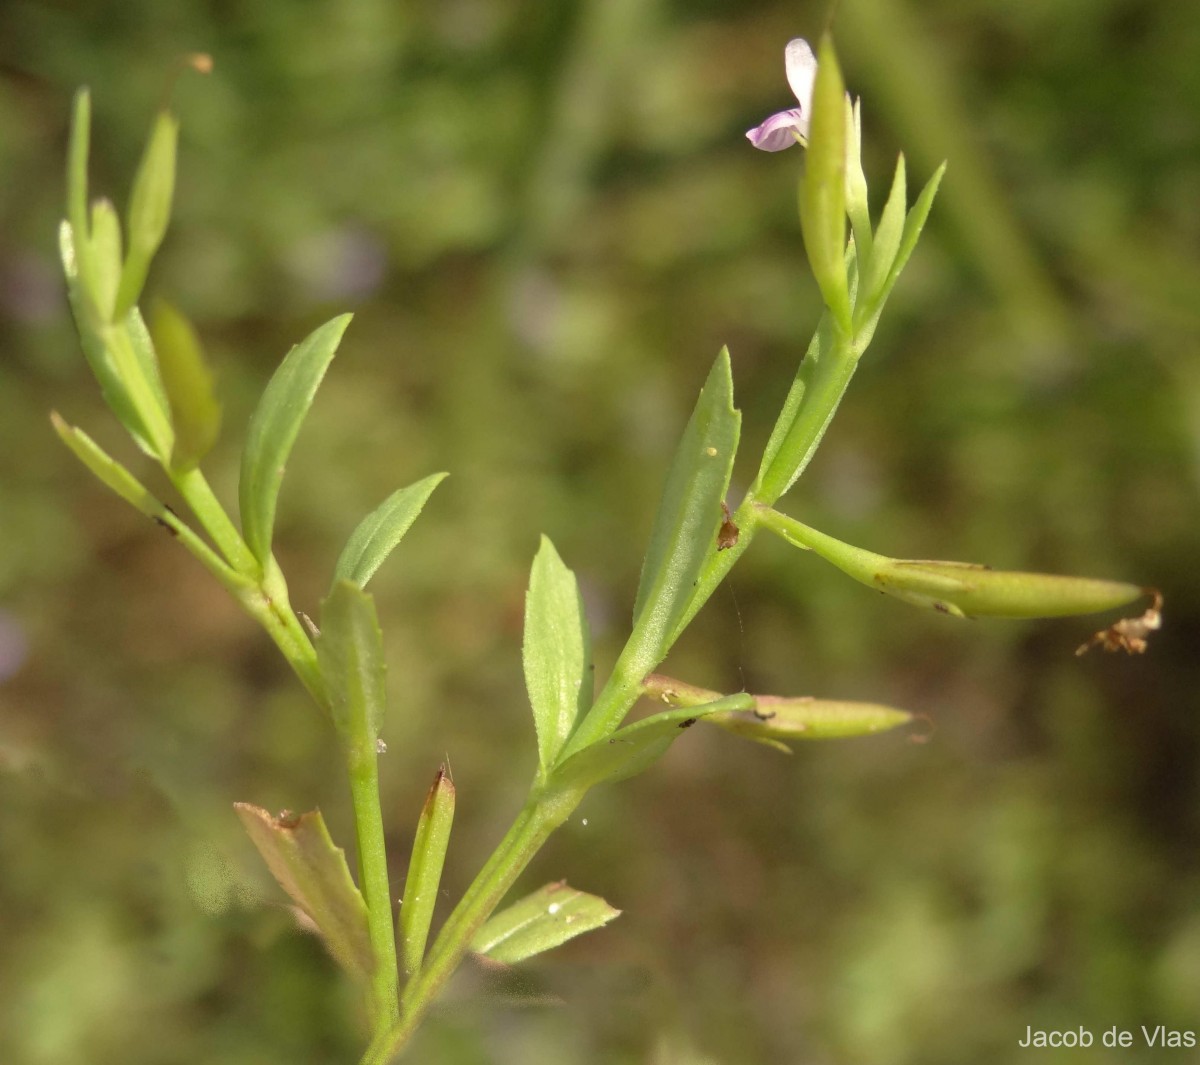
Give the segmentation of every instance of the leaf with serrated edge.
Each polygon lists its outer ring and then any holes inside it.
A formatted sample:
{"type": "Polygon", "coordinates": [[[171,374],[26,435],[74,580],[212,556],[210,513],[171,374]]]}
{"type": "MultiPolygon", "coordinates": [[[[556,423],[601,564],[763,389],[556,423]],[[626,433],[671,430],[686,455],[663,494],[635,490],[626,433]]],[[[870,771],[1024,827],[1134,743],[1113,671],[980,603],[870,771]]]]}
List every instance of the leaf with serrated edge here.
{"type": "Polygon", "coordinates": [[[543,536],[532,566],[526,601],[523,647],[523,668],[537,735],[540,771],[544,775],[554,761],[570,733],[578,714],[586,710],[591,701],[590,678],[590,637],[582,600],[574,574],[563,562],[549,539],[543,536]]]}
{"type": "Polygon", "coordinates": [[[634,629],[629,641],[639,668],[644,664],[646,672],[655,666],[665,652],[665,641],[686,610],[706,555],[714,545],[740,432],[741,415],[733,406],[733,386],[728,349],[723,349],[715,362],[683,434],[666,481],[643,566],[634,610],[634,629]]]}
{"type": "Polygon", "coordinates": [[[358,981],[367,982],[374,965],[368,932],[366,906],[350,874],[343,850],[333,844],[319,811],[314,810],[296,817],[273,816],[267,811],[251,804],[235,803],[235,809],[247,832],[279,884],[316,926],[331,954],[340,966],[358,981]]]}
{"type": "Polygon", "coordinates": [[[260,563],[264,564],[270,556],[277,501],[286,462],[299,430],[351,317],[346,313],[321,326],[290,351],[268,384],[250,421],[241,467],[239,494],[243,532],[247,544],[260,563]]]}
{"type": "Polygon", "coordinates": [[[376,757],[376,745],[385,709],[385,663],[380,629],[372,596],[345,580],[336,582],[330,595],[321,604],[320,635],[316,642],[318,660],[328,693],[332,720],[339,734],[347,744],[347,754],[352,762],[376,757]]]}
{"type": "Polygon", "coordinates": [[[430,475],[411,485],[394,492],[378,507],[364,518],[352,533],[335,566],[334,580],[345,579],[363,588],[390,553],[398,544],[421,512],[433,491],[448,474],[443,472],[430,475]]]}
{"type": "Polygon", "coordinates": [[[472,941],[471,949],[496,961],[513,964],[554,948],[577,936],[605,925],[621,913],[604,900],[570,887],[562,881],[549,884],[495,915],[484,924],[472,941]]]}

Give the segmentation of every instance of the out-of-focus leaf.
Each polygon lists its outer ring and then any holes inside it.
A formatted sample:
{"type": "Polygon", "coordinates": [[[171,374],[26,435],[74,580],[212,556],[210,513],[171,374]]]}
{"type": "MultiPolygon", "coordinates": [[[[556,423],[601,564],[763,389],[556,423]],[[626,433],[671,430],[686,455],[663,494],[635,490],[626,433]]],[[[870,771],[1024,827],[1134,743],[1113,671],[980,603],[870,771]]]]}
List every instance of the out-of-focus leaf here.
{"type": "Polygon", "coordinates": [[[182,471],[195,468],[215,443],[220,430],[221,410],[215,397],[212,375],[206,363],[199,339],[188,319],[166,301],[157,300],[153,309],[150,334],[153,338],[153,350],[157,352],[162,380],[171,412],[175,436],[171,460],[172,469],[182,471]]]}
{"type": "Polygon", "coordinates": [[[436,473],[393,493],[378,507],[365,517],[352,533],[335,566],[334,581],[347,580],[363,588],[397,545],[419,515],[434,490],[448,474],[436,473]]]}
{"type": "Polygon", "coordinates": [[[343,850],[334,845],[318,809],[295,817],[285,814],[275,817],[262,808],[250,804],[234,803],[235,809],[247,832],[278,883],[314,924],[336,962],[357,981],[367,983],[374,966],[368,931],[366,905],[351,876],[343,850]]]}
{"type": "Polygon", "coordinates": [[[472,941],[470,949],[500,962],[513,964],[554,948],[577,936],[605,925],[621,913],[603,899],[577,890],[561,881],[549,884],[495,915],[484,924],[472,941]]]}
{"type": "Polygon", "coordinates": [[[653,668],[666,652],[666,640],[687,608],[694,585],[707,554],[715,548],[715,538],[721,522],[721,504],[726,495],[740,432],[741,414],[733,406],[733,389],[729,352],[723,349],[711,370],[676,451],[658,509],[642,571],[634,610],[634,626],[629,643],[639,667],[653,668]]]}
{"type": "Polygon", "coordinates": [[[416,831],[400,910],[401,958],[405,973],[412,975],[420,968],[439,890],[441,876],[449,840],[455,808],[455,788],[443,765],[438,771],[425,800],[416,831]]]}
{"type": "Polygon", "coordinates": [[[526,600],[523,652],[524,675],[532,709],[538,742],[540,772],[544,776],[553,763],[570,733],[578,714],[587,710],[591,697],[590,672],[590,637],[582,600],[574,574],[565,566],[550,540],[544,536],[533,562],[526,600]]]}
{"type": "Polygon", "coordinates": [[[372,597],[356,585],[345,580],[336,582],[331,593],[321,604],[320,635],[316,642],[317,655],[329,700],[332,720],[343,740],[351,763],[378,757],[376,746],[385,711],[385,665],[381,633],[372,597]]]}
{"type": "Polygon", "coordinates": [[[270,555],[277,501],[287,459],[316,392],[352,316],[345,313],[318,328],[290,351],[268,384],[250,421],[241,467],[239,494],[243,534],[252,553],[264,566],[270,555]]]}

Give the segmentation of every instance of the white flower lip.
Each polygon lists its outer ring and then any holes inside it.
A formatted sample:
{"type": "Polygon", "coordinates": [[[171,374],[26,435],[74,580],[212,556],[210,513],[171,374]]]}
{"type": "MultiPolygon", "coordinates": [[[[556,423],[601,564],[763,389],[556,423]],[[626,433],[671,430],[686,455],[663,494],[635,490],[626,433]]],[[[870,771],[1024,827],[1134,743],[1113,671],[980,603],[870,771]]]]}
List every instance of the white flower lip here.
{"type": "Polygon", "coordinates": [[[812,105],[812,97],[817,69],[817,60],[808,42],[803,37],[790,40],[785,49],[785,67],[787,80],[800,107],[774,113],[758,126],[746,132],[746,136],[754,147],[766,151],[780,151],[795,143],[807,143],[812,105]]]}

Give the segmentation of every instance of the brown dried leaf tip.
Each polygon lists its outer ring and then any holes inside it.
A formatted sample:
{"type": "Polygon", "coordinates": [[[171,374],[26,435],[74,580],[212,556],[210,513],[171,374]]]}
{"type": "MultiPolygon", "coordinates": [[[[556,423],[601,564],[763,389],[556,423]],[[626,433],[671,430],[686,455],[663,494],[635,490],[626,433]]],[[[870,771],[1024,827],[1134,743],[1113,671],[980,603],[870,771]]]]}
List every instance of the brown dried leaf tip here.
{"type": "Polygon", "coordinates": [[[1095,634],[1075,651],[1077,657],[1086,653],[1094,646],[1100,644],[1106,652],[1124,651],[1129,654],[1141,654],[1146,650],[1150,633],[1159,630],[1162,624],[1162,613],[1163,595],[1156,589],[1148,588],[1145,593],[1154,597],[1151,606],[1139,617],[1121,619],[1110,627],[1095,634]]]}
{"type": "Polygon", "coordinates": [[[737,544],[740,534],[739,527],[733,522],[731,513],[726,503],[722,500],[721,507],[724,518],[717,535],[717,547],[718,551],[729,549],[737,544]]]}

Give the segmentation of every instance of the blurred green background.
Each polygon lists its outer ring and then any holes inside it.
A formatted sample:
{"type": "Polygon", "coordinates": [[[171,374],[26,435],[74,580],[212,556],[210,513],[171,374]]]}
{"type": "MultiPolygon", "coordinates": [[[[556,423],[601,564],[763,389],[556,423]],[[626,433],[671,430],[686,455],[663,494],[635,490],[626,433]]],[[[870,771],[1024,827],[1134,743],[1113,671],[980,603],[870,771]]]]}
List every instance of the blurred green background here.
{"type": "MultiPolygon", "coordinates": [[[[382,771],[398,895],[413,822],[438,762],[449,756],[460,797],[445,886],[458,895],[517,809],[535,758],[518,657],[523,591],[538,533],[546,532],[581,576],[603,669],[622,640],[657,494],[674,443],[715,352],[728,342],[746,428],[734,489],[744,487],[819,312],[793,209],[800,153],[757,154],[742,132],[790,102],[781,61],[788,37],[820,34],[824,6],[776,2],[260,0],[251,4],[9,1],[0,7],[0,627],[0,1051],[6,1065],[351,1062],[360,1048],[353,998],[314,941],[295,932],[229,804],[323,809],[337,839],[351,840],[348,804],[329,733],[266,640],[172,541],[90,479],[49,431],[52,406],[144,470],[102,406],[69,324],[54,252],[70,94],[85,82],[94,90],[92,188],[122,200],[170,66],[182,51],[211,51],[216,72],[182,77],[173,96],[183,127],[176,219],[151,283],[197,322],[219,373],[227,426],[209,475],[232,505],[239,445],[253,401],[288,346],[338,310],[358,314],[287,470],[278,536],[296,607],[313,614],[345,535],[391,489],[440,468],[453,474],[374,586],[388,641],[392,706],[382,771]]],[[[527,890],[561,876],[626,910],[619,922],[507,977],[466,968],[411,1058],[421,1062],[892,1065],[1018,1061],[1025,1028],[1200,1027],[1200,731],[1196,648],[1200,634],[1200,6],[1192,0],[842,0],[835,25],[849,87],[864,97],[867,166],[878,201],[901,146],[915,187],[948,157],[943,195],[831,433],[784,508],[839,537],[885,553],[1130,579],[1165,589],[1167,626],[1142,659],[1071,653],[1105,618],[1043,623],[958,622],[873,595],[813,558],[762,537],[669,660],[667,671],[706,687],[876,699],[927,713],[937,725],[924,746],[897,736],[803,748],[792,758],[695,728],[651,774],[595,793],[526,874],[527,890]]],[[[1162,1060],[1136,1044],[1120,1061],[1162,1060]]],[[[1115,1060],[1099,1047],[1071,1061],[1115,1060]]]]}

